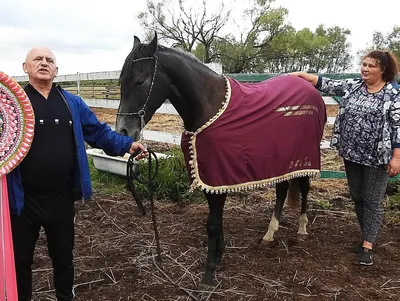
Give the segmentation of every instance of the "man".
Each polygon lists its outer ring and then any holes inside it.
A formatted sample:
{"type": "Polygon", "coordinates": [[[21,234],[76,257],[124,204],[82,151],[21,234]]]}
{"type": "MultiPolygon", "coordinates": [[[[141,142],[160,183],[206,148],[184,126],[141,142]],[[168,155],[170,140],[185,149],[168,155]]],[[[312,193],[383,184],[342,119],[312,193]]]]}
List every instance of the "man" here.
{"type": "Polygon", "coordinates": [[[104,123],[100,123],[94,114],[79,96],[72,95],[52,82],[58,71],[54,54],[50,49],[43,47],[30,49],[23,64],[23,71],[28,74],[29,82],[25,90],[31,102],[35,115],[35,134],[29,153],[17,168],[7,176],[18,291],[20,301],[32,300],[32,266],[34,250],[42,226],[47,238],[49,255],[52,261],[54,272],[54,283],[57,300],[64,301],[73,300],[73,284],[74,276],[73,257],[74,235],[74,201],[78,199],[89,199],[92,194],[89,169],[84,141],[94,147],[103,149],[108,155],[123,155],[128,152],[143,151],[139,158],[144,157],[147,153],[144,146],[128,137],[122,136],[113,131],[104,123]]]}

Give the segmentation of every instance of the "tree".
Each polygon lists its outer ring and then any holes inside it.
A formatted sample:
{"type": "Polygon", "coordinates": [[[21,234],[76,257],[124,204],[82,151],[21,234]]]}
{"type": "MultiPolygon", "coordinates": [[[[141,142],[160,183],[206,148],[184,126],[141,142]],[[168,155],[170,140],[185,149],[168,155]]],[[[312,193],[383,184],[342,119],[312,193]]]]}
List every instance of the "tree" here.
{"type": "Polygon", "coordinates": [[[350,51],[350,44],[348,41],[349,30],[335,26],[336,27],[326,28],[321,24],[314,32],[307,28],[296,31],[293,28],[282,34],[273,40],[268,51],[264,57],[266,70],[273,73],[280,72],[288,72],[301,70],[316,73],[322,72],[335,73],[346,70],[350,67],[352,58],[350,51]]]}
{"type": "Polygon", "coordinates": [[[211,47],[219,32],[226,24],[230,15],[230,11],[225,9],[223,2],[216,11],[211,13],[207,9],[207,0],[203,0],[199,10],[194,7],[189,8],[183,0],[147,0],[147,10],[139,13],[137,18],[148,33],[152,36],[155,30],[160,38],[172,43],[172,47],[179,47],[187,51],[192,52],[197,45],[203,47],[203,56],[201,59],[206,63],[212,62],[211,47]],[[174,8],[178,8],[178,13],[174,12],[174,8]]]}
{"type": "Polygon", "coordinates": [[[165,39],[174,47],[180,47],[187,51],[194,53],[197,58],[206,63],[213,62],[222,62],[224,73],[263,72],[288,72],[296,70],[303,70],[311,72],[325,72],[336,73],[348,69],[351,63],[350,46],[348,39],[350,30],[336,26],[325,28],[322,24],[313,32],[307,28],[297,31],[287,22],[288,9],[281,7],[276,8],[272,7],[273,0],[249,0],[249,7],[241,12],[240,25],[231,18],[231,11],[226,9],[222,3],[215,12],[209,13],[211,4],[204,0],[190,9],[187,0],[147,0],[147,9],[139,14],[138,18],[150,38],[156,30],[161,39],[165,39]],[[229,34],[220,35],[229,26],[229,34]],[[231,28],[236,26],[237,30],[231,28]]]}
{"type": "Polygon", "coordinates": [[[386,34],[378,31],[374,31],[372,38],[372,45],[356,52],[360,62],[363,56],[367,53],[373,50],[377,49],[388,50],[392,52],[396,55],[399,60],[400,58],[400,26],[398,25],[393,27],[392,31],[386,34]]]}
{"type": "Polygon", "coordinates": [[[351,44],[349,43],[347,38],[351,34],[350,30],[336,26],[331,27],[325,29],[323,25],[320,25],[316,30],[317,36],[328,39],[327,41],[320,50],[319,54],[320,58],[325,62],[324,71],[328,73],[336,73],[344,71],[348,69],[351,65],[353,57],[350,53],[351,44]]]}
{"type": "Polygon", "coordinates": [[[215,41],[214,51],[214,55],[223,65],[225,72],[230,73],[253,72],[263,72],[262,56],[270,47],[270,45],[274,39],[291,28],[290,26],[284,23],[288,13],[287,9],[281,7],[272,9],[271,5],[275,0],[253,0],[249,8],[243,12],[243,20],[248,20],[248,27],[244,26],[242,21],[240,26],[236,24],[238,28],[239,35],[235,36],[232,34],[227,35],[215,41]]]}
{"type": "Polygon", "coordinates": [[[400,59],[400,26],[395,26],[392,31],[387,36],[387,48],[390,50],[400,59]]]}
{"type": "Polygon", "coordinates": [[[324,72],[335,73],[347,70],[351,65],[352,57],[350,51],[350,44],[348,40],[350,33],[348,29],[335,26],[326,28],[322,24],[313,32],[307,28],[297,31],[286,21],[288,10],[282,7],[276,8],[271,7],[272,0],[254,0],[254,5],[245,11],[245,19],[250,20],[251,24],[249,28],[242,31],[239,37],[228,35],[216,41],[215,49],[226,73],[255,72],[283,73],[299,70],[303,70],[311,72],[324,72]]]}
{"type": "Polygon", "coordinates": [[[270,73],[289,72],[297,70],[304,70],[308,63],[307,59],[312,53],[313,32],[306,28],[300,31],[296,31],[293,27],[284,32],[273,40],[272,40],[268,51],[264,51],[264,60],[265,70],[270,73]]]}

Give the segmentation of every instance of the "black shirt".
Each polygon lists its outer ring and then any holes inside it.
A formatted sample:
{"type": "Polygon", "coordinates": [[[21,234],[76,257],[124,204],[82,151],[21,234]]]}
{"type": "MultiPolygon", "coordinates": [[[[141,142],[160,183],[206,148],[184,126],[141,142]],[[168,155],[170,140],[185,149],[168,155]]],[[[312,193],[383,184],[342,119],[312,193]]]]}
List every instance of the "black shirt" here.
{"type": "Polygon", "coordinates": [[[35,116],[35,131],[33,141],[30,150],[20,165],[21,169],[22,183],[26,194],[41,194],[48,195],[61,193],[72,189],[73,184],[72,181],[76,158],[76,151],[71,114],[63,97],[54,84],[47,99],[36,90],[32,85],[28,84],[25,89],[33,108],[35,116]]]}

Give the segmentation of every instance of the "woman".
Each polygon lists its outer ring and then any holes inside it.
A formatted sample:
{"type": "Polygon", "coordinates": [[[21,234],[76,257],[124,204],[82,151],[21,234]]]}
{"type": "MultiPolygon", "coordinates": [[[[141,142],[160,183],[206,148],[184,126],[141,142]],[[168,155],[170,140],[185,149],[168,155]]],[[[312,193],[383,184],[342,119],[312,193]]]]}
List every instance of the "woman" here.
{"type": "Polygon", "coordinates": [[[341,96],[338,115],[335,121],[331,145],[339,150],[339,155],[343,157],[350,193],[355,205],[355,209],[362,233],[362,239],[357,252],[357,262],[362,265],[373,265],[373,247],[381,224],[383,213],[383,201],[389,176],[393,177],[400,173],[400,90],[398,85],[393,83],[398,79],[399,67],[397,57],[386,51],[376,50],[369,53],[363,58],[361,68],[361,79],[334,80],[303,72],[295,72],[288,75],[300,77],[310,82],[319,90],[330,95],[341,96]]]}

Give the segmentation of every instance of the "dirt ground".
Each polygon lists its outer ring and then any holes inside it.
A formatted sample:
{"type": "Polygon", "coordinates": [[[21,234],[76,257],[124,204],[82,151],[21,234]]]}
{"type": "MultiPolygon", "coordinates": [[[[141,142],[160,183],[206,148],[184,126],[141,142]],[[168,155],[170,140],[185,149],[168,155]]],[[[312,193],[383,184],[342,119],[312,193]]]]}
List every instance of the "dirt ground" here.
{"type": "MultiPolygon", "coordinates": [[[[121,300],[247,300],[400,300],[400,223],[400,208],[385,208],[386,218],[376,246],[375,264],[371,267],[363,267],[355,265],[355,255],[352,249],[359,242],[360,234],[344,180],[320,179],[312,182],[308,214],[309,222],[307,238],[297,237],[298,213],[285,209],[275,243],[266,246],[259,243],[266,232],[274,204],[274,190],[269,190],[230,194],[224,212],[224,230],[227,247],[221,264],[216,270],[216,285],[213,291],[204,292],[198,289],[206,256],[206,222],[208,211],[206,203],[193,204],[171,203],[166,200],[156,202],[156,213],[162,253],[162,263],[158,262],[149,204],[145,205],[148,213],[145,217],[140,215],[128,191],[117,196],[96,194],[91,202],[77,202],[75,259],[76,273],[76,301],[121,300]]],[[[36,250],[34,261],[34,300],[53,300],[52,272],[45,246],[45,238],[41,235],[36,250]]],[[[175,116],[160,116],[149,128],[161,125],[163,130],[180,132],[181,126],[175,122],[175,116]],[[166,120],[170,120],[172,127],[166,127],[166,120]]],[[[115,120],[115,112],[97,110],[100,119],[107,120],[108,113],[115,120]]],[[[325,158],[335,161],[331,155],[325,158]]]]}

